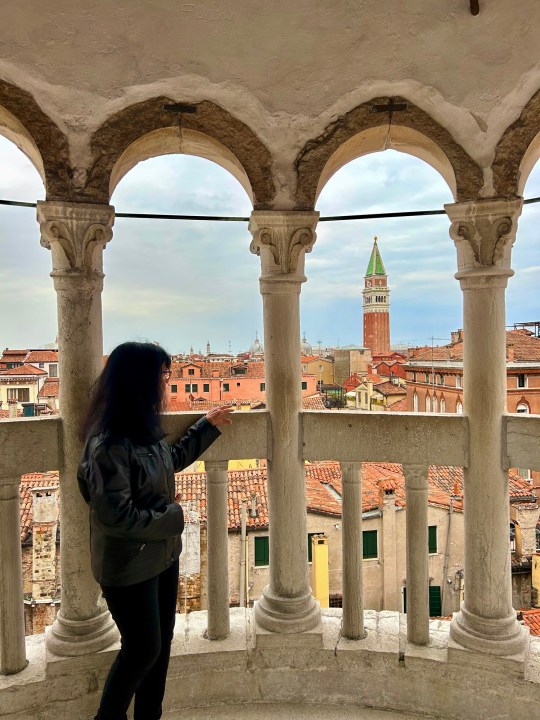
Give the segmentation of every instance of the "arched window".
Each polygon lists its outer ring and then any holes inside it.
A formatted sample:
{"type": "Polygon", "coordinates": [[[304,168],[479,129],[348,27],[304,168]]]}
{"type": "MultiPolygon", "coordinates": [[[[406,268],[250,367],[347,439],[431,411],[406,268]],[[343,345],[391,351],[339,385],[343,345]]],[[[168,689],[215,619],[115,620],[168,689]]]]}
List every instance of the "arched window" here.
{"type": "Polygon", "coordinates": [[[414,412],[418,412],[418,396],[416,392],[413,395],[413,410],[414,412]]]}
{"type": "MultiPolygon", "coordinates": [[[[529,414],[530,409],[527,403],[521,402],[517,404],[516,412],[522,414],[529,414]]],[[[530,469],[518,468],[518,474],[524,479],[531,480],[531,473],[530,469]]]]}
{"type": "Polygon", "coordinates": [[[456,404],[456,413],[458,414],[462,414],[463,412],[463,406],[461,402],[459,400],[456,404]]]}
{"type": "Polygon", "coordinates": [[[437,411],[438,413],[438,400],[436,396],[434,394],[433,398],[432,407],[432,411],[436,413],[437,411]]]}
{"type": "Polygon", "coordinates": [[[517,405],[516,412],[519,413],[528,414],[530,411],[528,404],[522,402],[517,405]]]}
{"type": "Polygon", "coordinates": [[[440,402],[440,411],[441,413],[445,413],[446,412],[445,401],[444,397],[441,397],[440,402]]]}
{"type": "Polygon", "coordinates": [[[426,405],[426,412],[431,412],[431,397],[428,395],[426,395],[425,403],[426,405]]]}

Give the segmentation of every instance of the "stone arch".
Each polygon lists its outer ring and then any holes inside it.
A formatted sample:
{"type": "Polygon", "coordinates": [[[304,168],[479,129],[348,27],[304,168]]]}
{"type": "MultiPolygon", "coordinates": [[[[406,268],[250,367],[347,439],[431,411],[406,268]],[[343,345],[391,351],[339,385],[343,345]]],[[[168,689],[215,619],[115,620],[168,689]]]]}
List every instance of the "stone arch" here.
{"type": "Polygon", "coordinates": [[[41,109],[31,94],[12,84],[0,80],[0,133],[16,144],[30,160],[45,184],[47,200],[71,200],[72,177],[67,139],[58,127],[41,109]]]}
{"type": "Polygon", "coordinates": [[[452,190],[455,200],[459,202],[477,199],[483,184],[483,172],[461,146],[457,144],[448,131],[431,118],[426,112],[402,98],[383,97],[374,99],[351,110],[327,126],[323,133],[307,143],[297,156],[295,163],[298,181],[296,199],[297,209],[312,209],[320,192],[330,177],[342,166],[354,159],[368,153],[391,148],[414,155],[432,165],[442,176],[452,190]],[[395,103],[408,103],[408,109],[394,114],[390,127],[387,113],[374,113],[371,108],[375,105],[386,105],[391,100],[395,103]]]}
{"type": "Polygon", "coordinates": [[[164,110],[162,106],[174,102],[164,96],[135,104],[118,112],[101,125],[91,139],[92,166],[88,173],[86,192],[96,202],[109,202],[111,192],[124,174],[138,162],[153,156],[175,152],[184,152],[201,156],[213,160],[227,169],[241,182],[252,200],[255,209],[271,209],[275,191],[271,168],[271,156],[267,149],[250,128],[219,106],[209,101],[194,103],[197,109],[195,113],[176,114],[164,110]]]}
{"type": "Polygon", "coordinates": [[[493,182],[496,194],[501,197],[513,197],[522,195],[527,180],[536,162],[540,157],[540,89],[524,107],[519,118],[506,129],[497,145],[493,165],[493,182]]]}

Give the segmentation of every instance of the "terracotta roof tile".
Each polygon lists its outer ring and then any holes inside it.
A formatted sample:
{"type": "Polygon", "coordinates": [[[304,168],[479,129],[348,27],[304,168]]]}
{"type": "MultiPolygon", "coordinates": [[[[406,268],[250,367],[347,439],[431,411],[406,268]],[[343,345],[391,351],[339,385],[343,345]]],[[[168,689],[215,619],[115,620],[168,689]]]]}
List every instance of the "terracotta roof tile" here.
{"type": "Polygon", "coordinates": [[[59,397],[59,382],[58,378],[47,378],[38,394],[38,398],[43,398],[52,397],[56,398],[59,397]]]}
{"type": "Polygon", "coordinates": [[[396,412],[407,412],[407,399],[406,397],[397,401],[386,408],[387,411],[396,412]]]}
{"type": "Polygon", "coordinates": [[[51,362],[53,363],[58,362],[58,350],[31,350],[26,358],[26,363],[34,363],[38,362],[47,363],[51,362]]]}
{"type": "Polygon", "coordinates": [[[406,388],[398,384],[388,381],[376,384],[373,389],[382,394],[386,396],[391,395],[406,395],[406,388]]]}
{"type": "Polygon", "coordinates": [[[525,609],[520,611],[524,622],[530,628],[531,634],[536,636],[540,636],[540,610],[538,607],[533,609],[525,609]]]}
{"type": "Polygon", "coordinates": [[[318,393],[313,395],[305,397],[302,397],[302,410],[326,410],[323,398],[321,394],[318,393]]]}
{"type": "Polygon", "coordinates": [[[47,375],[46,371],[42,369],[35,367],[31,365],[24,364],[24,365],[13,368],[1,370],[0,375],[5,376],[38,376],[47,375]]]}
{"type": "Polygon", "coordinates": [[[39,487],[58,487],[59,483],[59,476],[57,471],[45,473],[34,473],[26,474],[21,477],[20,490],[20,529],[21,543],[26,542],[31,534],[32,526],[32,503],[33,499],[32,490],[39,487]]]}
{"type": "MultiPolygon", "coordinates": [[[[511,348],[513,352],[513,360],[517,362],[528,362],[540,361],[540,338],[534,336],[531,331],[524,329],[516,329],[506,331],[506,337],[507,359],[509,359],[509,349],[511,348]]],[[[449,361],[453,360],[458,361],[463,361],[463,340],[455,343],[450,343],[446,345],[433,347],[427,346],[410,349],[409,359],[412,361],[449,361]]]]}

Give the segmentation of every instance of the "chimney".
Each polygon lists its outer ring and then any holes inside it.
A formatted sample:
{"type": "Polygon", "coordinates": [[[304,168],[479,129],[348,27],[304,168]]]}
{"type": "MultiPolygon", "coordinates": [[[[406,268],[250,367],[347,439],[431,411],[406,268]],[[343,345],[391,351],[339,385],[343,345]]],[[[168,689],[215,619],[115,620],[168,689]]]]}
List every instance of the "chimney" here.
{"type": "Polygon", "coordinates": [[[56,586],[56,563],[57,559],[56,546],[56,540],[58,524],[58,487],[52,487],[33,488],[32,515],[32,536],[33,540],[32,555],[32,600],[52,600],[57,596],[56,586]]]}
{"type": "Polygon", "coordinates": [[[462,341],[463,339],[463,329],[459,329],[451,332],[451,344],[455,344],[462,341]]]}
{"type": "Polygon", "coordinates": [[[18,404],[17,400],[13,399],[8,399],[9,418],[16,418],[18,415],[18,404]]]}

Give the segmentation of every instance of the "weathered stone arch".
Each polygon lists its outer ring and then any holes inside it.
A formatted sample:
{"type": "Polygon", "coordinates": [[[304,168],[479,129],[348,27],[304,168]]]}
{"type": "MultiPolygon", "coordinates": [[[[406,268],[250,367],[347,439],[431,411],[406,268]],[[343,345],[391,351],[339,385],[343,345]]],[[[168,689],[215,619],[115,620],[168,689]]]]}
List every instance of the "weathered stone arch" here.
{"type": "Polygon", "coordinates": [[[118,112],[103,123],[93,136],[90,143],[93,162],[88,174],[86,192],[97,202],[108,202],[112,191],[122,176],[139,161],[153,156],[175,152],[185,152],[209,158],[226,168],[242,183],[252,200],[255,209],[271,209],[275,190],[271,169],[271,154],[249,127],[219,106],[209,101],[195,103],[198,112],[178,115],[164,110],[162,106],[174,102],[164,96],[135,104],[118,112]]]}
{"type": "Polygon", "coordinates": [[[519,118],[506,129],[497,146],[493,163],[493,182],[496,194],[502,197],[508,197],[521,196],[529,175],[540,155],[540,91],[538,91],[524,107],[519,118]]]}
{"type": "Polygon", "coordinates": [[[72,181],[70,169],[68,143],[65,136],[54,122],[43,112],[30,93],[10,83],[0,80],[0,133],[16,144],[27,156],[36,168],[44,183],[48,200],[69,200],[72,181]]]}
{"type": "Polygon", "coordinates": [[[351,110],[327,126],[322,134],[308,142],[298,155],[295,162],[298,180],[296,202],[298,209],[310,209],[314,207],[317,197],[325,183],[337,170],[348,162],[364,154],[389,148],[393,148],[420,157],[437,169],[449,185],[457,202],[476,200],[483,183],[483,174],[481,168],[452,137],[449,132],[435,121],[424,111],[402,98],[392,98],[393,103],[408,103],[407,110],[394,113],[389,133],[389,117],[387,113],[374,113],[371,108],[375,105],[387,105],[391,98],[382,97],[373,99],[351,110]]]}

